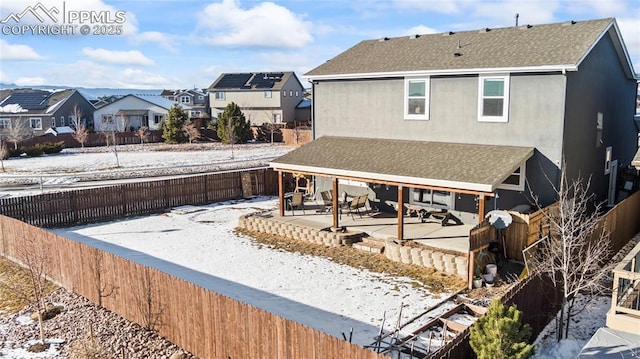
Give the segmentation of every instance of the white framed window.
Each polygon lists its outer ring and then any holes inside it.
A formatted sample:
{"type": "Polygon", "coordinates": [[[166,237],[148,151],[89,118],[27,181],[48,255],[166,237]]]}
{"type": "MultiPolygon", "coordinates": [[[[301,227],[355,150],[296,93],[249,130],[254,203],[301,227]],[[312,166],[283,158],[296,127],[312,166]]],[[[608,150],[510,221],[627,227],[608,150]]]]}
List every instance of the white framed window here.
{"type": "Polygon", "coordinates": [[[265,90],[264,93],[264,97],[267,98],[272,98],[272,91],[270,90],[265,90]]]}
{"type": "Polygon", "coordinates": [[[217,100],[225,100],[225,92],[219,91],[218,92],[214,92],[214,99],[217,100]]]}
{"type": "Polygon", "coordinates": [[[9,118],[0,118],[0,130],[9,129],[11,129],[11,119],[9,118]]]}
{"type": "Polygon", "coordinates": [[[68,126],[75,126],[76,122],[76,120],[75,116],[68,116],[68,126]]]}
{"type": "Polygon", "coordinates": [[[417,204],[423,204],[431,207],[438,208],[444,208],[453,209],[454,207],[453,203],[454,199],[452,192],[427,189],[423,189],[413,188],[411,194],[410,203],[417,204]]]}
{"type": "Polygon", "coordinates": [[[191,117],[200,117],[201,115],[201,111],[197,110],[191,110],[190,113],[191,117]]]}
{"type": "Polygon", "coordinates": [[[42,130],[42,119],[40,118],[31,118],[29,119],[30,125],[30,127],[35,130],[42,130]]]}
{"type": "Polygon", "coordinates": [[[286,97],[287,91],[285,90],[283,90],[283,97],[286,97]]]}
{"type": "Polygon", "coordinates": [[[112,114],[103,114],[102,117],[102,123],[105,124],[112,124],[114,123],[114,119],[112,114]]]}
{"type": "Polygon", "coordinates": [[[180,102],[183,103],[191,103],[191,99],[190,96],[181,96],[180,98],[180,102]]]}
{"type": "Polygon", "coordinates": [[[66,125],[65,122],[65,118],[66,117],[62,116],[60,118],[60,126],[64,126],[66,125]]]}
{"type": "Polygon", "coordinates": [[[502,189],[518,191],[523,191],[525,188],[526,168],[526,164],[524,163],[517,169],[498,186],[498,188],[502,189]]]}
{"type": "Polygon", "coordinates": [[[49,125],[53,128],[57,127],[56,126],[56,121],[55,117],[51,117],[51,125],[49,125]]]}
{"type": "Polygon", "coordinates": [[[605,161],[604,174],[607,175],[611,173],[612,152],[612,147],[610,146],[606,148],[605,159],[605,161]]]}
{"type": "Polygon", "coordinates": [[[420,78],[405,78],[404,109],[404,115],[405,119],[409,119],[428,120],[429,118],[430,77],[422,77],[420,78]]]}
{"type": "Polygon", "coordinates": [[[160,114],[155,114],[154,117],[154,124],[158,124],[162,122],[164,116],[160,114]]]}
{"type": "Polygon", "coordinates": [[[197,99],[198,97],[198,100],[203,100],[204,98],[204,96],[202,95],[198,95],[197,99]]]}
{"type": "Polygon", "coordinates": [[[289,96],[292,97],[293,97],[293,90],[289,90],[289,96]]]}
{"type": "Polygon", "coordinates": [[[297,89],[295,92],[295,96],[298,97],[299,97],[299,92],[297,89]]]}
{"type": "Polygon", "coordinates": [[[478,117],[478,121],[489,122],[508,122],[509,94],[510,77],[507,73],[506,75],[479,75],[478,117]]]}
{"type": "Polygon", "coordinates": [[[280,123],[281,121],[281,114],[277,113],[274,113],[272,118],[274,123],[280,123]]]}

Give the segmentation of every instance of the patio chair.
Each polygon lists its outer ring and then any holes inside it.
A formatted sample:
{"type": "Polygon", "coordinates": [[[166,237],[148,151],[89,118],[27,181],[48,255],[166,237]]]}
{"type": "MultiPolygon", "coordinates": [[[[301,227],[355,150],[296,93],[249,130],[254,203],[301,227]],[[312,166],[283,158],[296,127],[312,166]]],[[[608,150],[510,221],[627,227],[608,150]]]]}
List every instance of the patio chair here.
{"type": "Polygon", "coordinates": [[[301,192],[294,192],[291,197],[287,199],[287,203],[288,207],[292,212],[292,215],[295,215],[294,209],[297,208],[301,208],[303,212],[303,214],[305,214],[304,201],[304,194],[301,192]]]}
{"type": "Polygon", "coordinates": [[[367,210],[366,208],[366,204],[368,197],[367,193],[359,196],[353,198],[353,199],[350,203],[348,209],[353,219],[354,217],[354,212],[357,213],[362,219],[362,214],[361,209],[367,210]]]}
{"type": "Polygon", "coordinates": [[[328,213],[332,211],[333,207],[333,202],[331,194],[329,191],[323,191],[321,192],[322,204],[323,208],[322,209],[323,212],[328,213]]]}

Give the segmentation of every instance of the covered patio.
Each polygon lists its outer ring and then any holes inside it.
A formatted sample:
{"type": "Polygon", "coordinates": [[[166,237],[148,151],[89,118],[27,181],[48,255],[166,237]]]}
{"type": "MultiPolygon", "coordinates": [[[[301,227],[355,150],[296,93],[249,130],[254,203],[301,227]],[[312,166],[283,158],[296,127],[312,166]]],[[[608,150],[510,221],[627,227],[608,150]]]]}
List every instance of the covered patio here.
{"type": "MultiPolygon", "coordinates": [[[[494,196],[497,189],[533,155],[534,149],[530,147],[504,146],[381,139],[324,136],[316,140],[272,161],[270,165],[279,173],[279,215],[285,217],[285,190],[284,177],[287,172],[299,177],[302,175],[317,178],[321,177],[330,180],[330,188],[315,188],[314,193],[309,195],[316,199],[320,190],[329,190],[332,194],[332,228],[342,228],[344,219],[340,217],[341,207],[338,197],[340,182],[354,181],[367,184],[374,187],[397,188],[395,225],[395,237],[401,241],[407,239],[405,231],[410,227],[406,217],[408,206],[408,189],[421,189],[474,196],[478,223],[484,218],[486,211],[486,199],[494,196]]],[[[377,201],[370,196],[368,201],[377,201]]]]}

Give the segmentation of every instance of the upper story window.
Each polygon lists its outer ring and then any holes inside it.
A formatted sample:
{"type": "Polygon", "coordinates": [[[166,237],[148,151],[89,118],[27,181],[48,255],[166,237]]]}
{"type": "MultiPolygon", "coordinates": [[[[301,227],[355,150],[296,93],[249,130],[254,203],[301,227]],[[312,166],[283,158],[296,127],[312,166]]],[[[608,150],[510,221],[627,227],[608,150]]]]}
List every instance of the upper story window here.
{"type": "Polygon", "coordinates": [[[522,164],[519,168],[514,171],[509,177],[498,186],[498,188],[502,189],[519,191],[523,191],[525,188],[525,184],[526,164],[522,164]]]}
{"type": "Polygon", "coordinates": [[[405,79],[404,114],[405,119],[422,119],[426,120],[429,119],[429,100],[430,78],[426,77],[427,78],[409,78],[405,79]]]}
{"type": "Polygon", "coordinates": [[[204,96],[202,95],[198,95],[197,99],[198,97],[198,100],[203,100],[204,98],[204,96]]]}
{"type": "Polygon", "coordinates": [[[297,89],[295,92],[295,96],[298,97],[299,96],[299,92],[297,89]]]}
{"type": "Polygon", "coordinates": [[[293,90],[289,90],[289,96],[292,97],[293,97],[293,90]]]}
{"type": "Polygon", "coordinates": [[[480,75],[479,80],[478,121],[493,122],[508,122],[509,90],[509,85],[510,79],[509,75],[480,75]]]}
{"type": "Polygon", "coordinates": [[[162,122],[163,120],[163,115],[157,114],[155,114],[154,117],[154,124],[158,124],[162,122]]]}
{"type": "Polygon", "coordinates": [[[29,123],[30,121],[30,127],[35,130],[42,130],[42,119],[40,118],[30,118],[29,123]]]}
{"type": "Polygon", "coordinates": [[[612,152],[612,147],[610,146],[608,147],[606,147],[605,158],[605,163],[604,174],[607,175],[611,173],[612,152]]]}
{"type": "Polygon", "coordinates": [[[283,90],[283,97],[286,97],[287,91],[285,90],[283,90]]]}
{"type": "Polygon", "coordinates": [[[51,117],[51,127],[54,128],[56,127],[56,119],[55,117],[51,117]]]}
{"type": "Polygon", "coordinates": [[[264,92],[264,97],[267,98],[272,98],[272,92],[271,90],[267,90],[265,91],[264,92]]]}
{"type": "Polygon", "coordinates": [[[0,129],[11,129],[11,119],[9,118],[0,118],[0,129]]]}
{"type": "Polygon", "coordinates": [[[66,125],[65,122],[65,118],[66,117],[62,116],[60,118],[60,126],[64,126],[66,125]]]}
{"type": "Polygon", "coordinates": [[[181,96],[180,98],[180,102],[183,103],[190,103],[191,101],[191,100],[190,96],[181,96]]]}
{"type": "Polygon", "coordinates": [[[218,92],[214,92],[214,96],[215,100],[225,100],[225,92],[219,91],[218,92]]]}

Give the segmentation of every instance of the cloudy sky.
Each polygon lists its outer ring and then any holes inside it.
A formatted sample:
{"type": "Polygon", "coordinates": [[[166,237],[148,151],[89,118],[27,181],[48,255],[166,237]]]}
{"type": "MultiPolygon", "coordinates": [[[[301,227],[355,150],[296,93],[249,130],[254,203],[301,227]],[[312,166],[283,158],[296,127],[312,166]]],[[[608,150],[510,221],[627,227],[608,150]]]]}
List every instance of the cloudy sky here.
{"type": "Polygon", "coordinates": [[[84,0],[1,0],[0,5],[0,82],[23,86],[44,85],[149,89],[207,87],[223,72],[270,71],[295,71],[299,76],[361,41],[376,38],[449,31],[471,30],[487,27],[515,26],[515,14],[519,13],[519,24],[534,24],[613,17],[617,20],[636,72],[640,72],[640,8],[636,0],[354,0],[347,1],[329,0],[254,1],[226,0],[138,0],[134,1],[84,0]]]}

